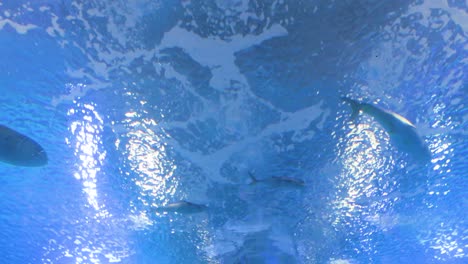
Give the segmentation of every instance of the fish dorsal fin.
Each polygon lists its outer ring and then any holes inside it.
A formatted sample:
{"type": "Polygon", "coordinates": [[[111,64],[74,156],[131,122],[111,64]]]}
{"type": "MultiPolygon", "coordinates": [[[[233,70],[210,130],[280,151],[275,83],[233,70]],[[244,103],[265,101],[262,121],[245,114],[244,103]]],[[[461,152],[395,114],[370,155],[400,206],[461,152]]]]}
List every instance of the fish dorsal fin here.
{"type": "Polygon", "coordinates": [[[249,171],[248,174],[252,181],[250,184],[254,184],[258,182],[258,179],[256,179],[251,171],[249,171]]]}
{"type": "Polygon", "coordinates": [[[341,100],[350,104],[352,111],[351,118],[352,120],[356,120],[357,119],[359,115],[362,110],[361,108],[361,104],[358,102],[352,99],[346,97],[342,97],[341,100]]]}

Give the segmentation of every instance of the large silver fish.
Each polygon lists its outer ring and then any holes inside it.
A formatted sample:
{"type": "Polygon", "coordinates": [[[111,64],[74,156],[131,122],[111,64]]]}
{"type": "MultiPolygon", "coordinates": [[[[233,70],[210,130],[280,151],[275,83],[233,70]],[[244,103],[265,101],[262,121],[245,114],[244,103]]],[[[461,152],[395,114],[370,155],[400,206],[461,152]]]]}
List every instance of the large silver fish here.
{"type": "Polygon", "coordinates": [[[303,180],[295,178],[284,176],[274,176],[263,179],[258,179],[254,176],[252,172],[248,172],[249,176],[251,179],[251,184],[263,183],[264,184],[279,188],[284,187],[288,188],[286,187],[300,188],[305,186],[305,182],[303,180]]]}
{"type": "Polygon", "coordinates": [[[36,142],[30,138],[18,132],[3,125],[0,125],[0,161],[13,165],[18,166],[34,167],[43,166],[48,163],[48,158],[46,153],[44,149],[36,142]]]}
{"type": "Polygon", "coordinates": [[[362,112],[373,117],[387,132],[393,145],[397,147],[397,149],[401,150],[409,154],[417,160],[425,162],[430,161],[431,155],[429,148],[418,133],[415,126],[407,119],[400,115],[387,110],[381,109],[371,104],[359,102],[349,98],[343,97],[342,100],[350,104],[353,112],[352,117],[356,118],[359,113],[362,112]]]}
{"type": "Polygon", "coordinates": [[[170,203],[164,206],[161,206],[153,209],[155,212],[162,213],[166,212],[167,213],[175,212],[183,214],[190,214],[199,213],[204,211],[208,208],[206,205],[193,203],[183,200],[180,201],[171,203],[170,203]]]}

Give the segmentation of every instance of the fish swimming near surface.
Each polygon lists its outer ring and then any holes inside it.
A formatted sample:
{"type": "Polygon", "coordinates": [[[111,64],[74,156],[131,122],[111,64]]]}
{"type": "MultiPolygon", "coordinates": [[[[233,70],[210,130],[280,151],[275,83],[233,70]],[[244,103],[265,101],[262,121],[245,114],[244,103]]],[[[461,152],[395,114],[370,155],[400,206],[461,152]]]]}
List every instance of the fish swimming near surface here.
{"type": "Polygon", "coordinates": [[[0,125],[0,161],[16,166],[35,167],[45,166],[48,162],[48,158],[47,154],[43,148],[37,142],[30,138],[4,125],[0,125]]]}
{"type": "Polygon", "coordinates": [[[362,112],[374,118],[385,130],[388,134],[393,145],[397,147],[397,149],[405,152],[417,160],[427,162],[431,160],[431,154],[429,149],[425,142],[418,133],[415,126],[408,120],[402,116],[393,112],[379,108],[371,104],[359,102],[349,98],[343,97],[342,100],[350,104],[352,109],[352,117],[355,118],[362,112]]]}
{"type": "Polygon", "coordinates": [[[171,203],[170,203],[164,206],[161,206],[153,209],[155,212],[162,213],[166,212],[167,213],[175,212],[183,214],[190,214],[199,213],[204,211],[208,208],[206,205],[193,203],[183,200],[180,201],[171,203]]]}
{"type": "Polygon", "coordinates": [[[268,178],[262,179],[258,179],[254,176],[252,172],[248,172],[249,176],[252,180],[250,184],[264,183],[265,184],[271,185],[275,187],[294,187],[298,188],[303,187],[305,186],[305,182],[303,180],[295,178],[284,176],[273,176],[268,178]]]}

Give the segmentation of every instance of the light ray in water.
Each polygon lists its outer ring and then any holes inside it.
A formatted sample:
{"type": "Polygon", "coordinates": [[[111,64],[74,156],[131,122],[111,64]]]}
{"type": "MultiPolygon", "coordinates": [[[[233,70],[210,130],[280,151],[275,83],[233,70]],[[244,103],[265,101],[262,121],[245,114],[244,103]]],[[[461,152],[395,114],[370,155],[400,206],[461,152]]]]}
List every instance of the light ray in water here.
{"type": "Polygon", "coordinates": [[[66,139],[68,145],[73,148],[76,159],[75,171],[74,176],[82,185],[82,191],[86,198],[85,206],[86,210],[82,212],[83,216],[75,220],[74,224],[78,225],[79,233],[72,233],[67,237],[74,242],[69,245],[60,245],[58,249],[60,250],[64,249],[67,257],[74,258],[75,263],[81,263],[85,262],[94,263],[99,263],[103,260],[99,256],[104,256],[108,262],[115,262],[127,257],[131,254],[127,241],[126,235],[119,223],[119,220],[109,212],[102,196],[98,191],[98,186],[100,179],[103,163],[106,157],[106,153],[102,145],[103,119],[96,109],[96,105],[92,103],[81,103],[74,101],[74,107],[68,110],[68,116],[72,121],[70,124],[69,129],[71,136],[66,139]],[[116,251],[115,245],[119,246],[116,251]],[[108,234],[109,230],[113,231],[108,234]]]}
{"type": "MultiPolygon", "coordinates": [[[[179,226],[185,226],[198,237],[197,240],[203,240],[202,245],[210,244],[211,238],[211,233],[205,212],[207,208],[204,204],[186,203],[171,203],[177,194],[183,197],[188,195],[187,191],[180,189],[180,183],[176,173],[177,166],[167,152],[169,145],[168,141],[170,137],[158,123],[155,119],[149,116],[147,111],[143,108],[127,110],[121,128],[115,126],[114,130],[119,136],[117,148],[121,148],[128,163],[129,169],[133,174],[131,178],[138,190],[138,201],[131,204],[132,216],[129,217],[134,221],[134,228],[143,229],[160,225],[159,219],[167,215],[174,227],[170,232],[171,235],[184,229],[179,226]],[[191,219],[197,219],[195,225],[181,224],[191,219]]],[[[127,93],[129,101],[144,102],[135,93],[127,93]]],[[[200,245],[196,250],[204,250],[200,245]]]]}
{"type": "MultiPolygon", "coordinates": [[[[133,215],[141,217],[142,215],[149,220],[151,220],[150,209],[163,205],[171,201],[179,186],[179,182],[174,173],[177,167],[167,155],[167,145],[166,140],[168,136],[165,132],[159,125],[156,120],[149,116],[144,107],[137,110],[131,108],[126,110],[124,119],[119,123],[113,124],[113,130],[118,136],[116,144],[116,148],[122,152],[126,161],[127,171],[131,171],[132,175],[126,174],[135,185],[138,193],[138,201],[131,202],[131,210],[133,215]],[[142,204],[145,208],[140,208],[142,204]]],[[[147,102],[134,93],[126,92],[126,96],[128,100],[144,106],[147,102]]],[[[149,226],[154,224],[152,221],[143,221],[149,226]]],[[[140,221],[139,226],[143,228],[140,221]]]]}
{"type": "Polygon", "coordinates": [[[148,118],[144,118],[138,113],[134,111],[127,111],[125,122],[127,127],[126,137],[128,138],[128,144],[125,146],[128,160],[132,171],[139,176],[135,178],[134,182],[141,190],[140,194],[141,200],[146,206],[151,206],[156,202],[167,201],[169,197],[173,195],[177,189],[178,183],[177,179],[172,176],[176,167],[166,155],[166,145],[162,139],[163,135],[159,135],[154,129],[158,127],[155,120],[148,118]]]}
{"type": "MultiPolygon", "coordinates": [[[[383,192],[389,190],[381,190],[381,186],[375,184],[390,172],[389,166],[394,166],[394,162],[391,156],[384,156],[389,139],[382,131],[379,127],[372,124],[362,123],[364,124],[352,124],[341,145],[345,147],[341,152],[342,172],[335,177],[336,191],[331,207],[333,225],[336,230],[354,228],[361,230],[362,234],[360,238],[360,250],[371,252],[373,245],[368,238],[372,234],[365,230],[376,224],[372,219],[381,217],[381,211],[374,211],[374,207],[383,208],[387,206],[388,200],[382,199],[375,199],[383,192]],[[375,201],[371,206],[364,206],[362,204],[370,200],[375,201]]],[[[393,188],[392,184],[387,189],[393,188]]]]}
{"type": "Polygon", "coordinates": [[[101,170],[101,166],[106,156],[106,152],[100,149],[101,141],[101,135],[103,128],[103,120],[95,109],[94,105],[77,103],[76,106],[68,111],[68,116],[77,119],[71,123],[70,128],[73,137],[66,142],[73,147],[75,155],[79,161],[77,170],[74,174],[75,178],[83,183],[83,192],[87,195],[88,204],[97,211],[97,216],[102,217],[109,216],[105,206],[99,203],[98,198],[97,185],[98,181],[97,176],[101,170]]]}
{"type": "Polygon", "coordinates": [[[348,144],[343,152],[343,174],[340,178],[342,179],[341,186],[346,189],[347,197],[340,202],[342,209],[347,208],[350,213],[354,211],[356,202],[360,196],[365,195],[367,196],[372,195],[373,188],[371,183],[377,175],[377,173],[383,166],[382,148],[381,143],[378,139],[382,137],[376,135],[376,133],[369,124],[359,124],[352,127],[346,137],[349,139],[348,144]]]}

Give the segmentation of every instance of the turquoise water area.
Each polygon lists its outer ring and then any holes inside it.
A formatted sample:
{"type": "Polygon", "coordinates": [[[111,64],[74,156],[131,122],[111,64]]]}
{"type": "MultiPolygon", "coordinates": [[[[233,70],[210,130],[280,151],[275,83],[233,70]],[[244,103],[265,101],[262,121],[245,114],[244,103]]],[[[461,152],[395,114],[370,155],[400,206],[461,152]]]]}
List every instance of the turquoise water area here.
{"type": "Polygon", "coordinates": [[[380,263],[466,263],[468,247],[467,212],[468,130],[468,6],[464,0],[342,0],[205,0],[201,1],[179,0],[4,0],[0,2],[0,63],[1,121],[0,144],[0,263],[233,263],[327,263],[331,264],[380,263]],[[35,141],[47,152],[47,159],[31,160],[36,147],[35,141]]]}

